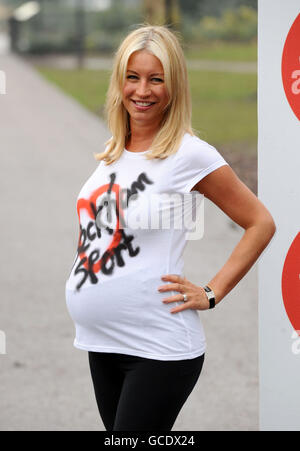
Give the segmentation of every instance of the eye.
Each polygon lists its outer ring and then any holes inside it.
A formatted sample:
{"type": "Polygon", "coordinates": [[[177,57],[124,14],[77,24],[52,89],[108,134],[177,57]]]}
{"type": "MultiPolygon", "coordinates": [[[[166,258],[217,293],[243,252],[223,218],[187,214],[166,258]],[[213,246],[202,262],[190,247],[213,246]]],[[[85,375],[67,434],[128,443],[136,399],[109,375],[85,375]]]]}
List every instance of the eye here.
{"type": "MultiPolygon", "coordinates": [[[[154,77],[150,80],[155,80],[157,82],[162,82],[165,81],[159,78],[154,77]]],[[[129,75],[125,78],[129,79],[133,78],[137,78],[137,76],[133,75],[129,75]]]]}

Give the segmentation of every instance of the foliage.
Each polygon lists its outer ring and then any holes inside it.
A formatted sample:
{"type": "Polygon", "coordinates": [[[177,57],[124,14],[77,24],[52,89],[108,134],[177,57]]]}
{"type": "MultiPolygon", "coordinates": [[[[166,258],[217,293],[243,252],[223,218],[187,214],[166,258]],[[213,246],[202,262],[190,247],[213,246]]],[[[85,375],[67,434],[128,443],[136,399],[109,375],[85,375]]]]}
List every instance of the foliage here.
{"type": "Polygon", "coordinates": [[[255,10],[257,10],[257,0],[193,0],[179,0],[180,8],[184,17],[190,20],[198,21],[202,17],[207,16],[215,16],[220,17],[225,10],[232,9],[236,9],[241,6],[245,6],[250,7],[255,10]]]}
{"type": "Polygon", "coordinates": [[[257,37],[257,12],[251,8],[245,6],[241,6],[235,10],[225,10],[220,18],[213,16],[206,16],[201,19],[198,24],[194,25],[192,28],[191,34],[194,40],[201,41],[214,39],[214,40],[237,41],[248,41],[257,37]]]}
{"type": "MultiPolygon", "coordinates": [[[[64,2],[59,2],[56,8],[54,3],[47,1],[44,4],[43,14],[35,16],[25,24],[21,24],[20,43],[21,50],[34,54],[53,53],[67,53],[74,52],[78,46],[78,12],[73,8],[68,7],[64,2]],[[23,44],[26,40],[26,46],[23,44]]],[[[133,24],[141,22],[142,20],[140,9],[131,7],[124,2],[118,0],[114,0],[110,8],[103,11],[86,11],[83,20],[85,31],[85,48],[90,52],[112,53],[116,48],[124,35],[133,24]]]]}
{"type": "Polygon", "coordinates": [[[104,11],[88,13],[86,18],[87,26],[86,48],[90,51],[111,52],[115,51],[121,40],[131,27],[134,24],[142,21],[142,17],[140,9],[130,7],[126,7],[123,3],[113,2],[112,7],[104,11]]]}
{"type": "MultiPolygon", "coordinates": [[[[255,39],[257,32],[257,23],[256,0],[178,0],[182,14],[180,31],[183,37],[182,44],[184,48],[194,44],[202,44],[212,41],[248,42],[255,39]]],[[[20,50],[38,54],[53,52],[58,53],[62,52],[73,53],[78,46],[79,39],[78,32],[78,10],[71,6],[63,0],[42,0],[42,12],[25,23],[20,25],[20,50]]],[[[137,0],[134,7],[134,1],[113,0],[109,9],[100,11],[86,11],[83,19],[85,31],[85,48],[90,53],[113,53],[125,35],[137,25],[144,22],[143,0],[137,0]]],[[[18,4],[18,0],[14,0],[14,4],[18,4]]]]}
{"type": "Polygon", "coordinates": [[[110,8],[106,10],[99,12],[91,12],[87,18],[90,24],[94,29],[101,30],[105,30],[106,32],[113,33],[118,32],[127,28],[131,26],[132,24],[141,20],[141,14],[140,9],[136,8],[128,7],[122,3],[114,2],[110,8]]]}

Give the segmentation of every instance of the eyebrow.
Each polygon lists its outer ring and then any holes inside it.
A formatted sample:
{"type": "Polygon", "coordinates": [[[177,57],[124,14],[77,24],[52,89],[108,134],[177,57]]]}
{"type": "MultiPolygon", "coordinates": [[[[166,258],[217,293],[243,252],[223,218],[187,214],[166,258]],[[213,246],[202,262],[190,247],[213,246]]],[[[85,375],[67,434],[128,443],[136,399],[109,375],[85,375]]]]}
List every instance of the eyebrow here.
{"type": "MultiPolygon", "coordinates": [[[[154,73],[150,74],[150,76],[157,75],[165,75],[162,73],[154,73]]],[[[132,70],[127,70],[127,72],[132,72],[136,74],[138,74],[138,73],[132,70]]]]}

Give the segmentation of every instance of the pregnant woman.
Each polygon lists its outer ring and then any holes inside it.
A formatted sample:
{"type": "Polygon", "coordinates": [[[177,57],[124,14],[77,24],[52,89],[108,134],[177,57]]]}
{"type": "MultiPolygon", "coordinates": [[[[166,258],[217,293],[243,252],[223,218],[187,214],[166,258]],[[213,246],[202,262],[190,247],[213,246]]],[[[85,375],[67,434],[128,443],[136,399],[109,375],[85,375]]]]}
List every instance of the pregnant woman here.
{"type": "Polygon", "coordinates": [[[106,100],[107,123],[112,136],[105,144],[103,152],[95,155],[99,163],[80,191],[76,202],[80,228],[77,253],[66,284],[66,302],[76,328],[75,347],[88,351],[89,365],[99,412],[107,431],[170,431],[180,411],[198,380],[202,368],[206,346],[199,311],[213,308],[230,292],[254,264],[275,233],[275,226],[272,216],[256,195],[249,190],[215,148],[195,135],[191,127],[191,101],[185,59],[177,36],[166,27],[143,25],[128,34],[116,53],[106,100]],[[204,197],[208,198],[244,230],[243,236],[224,265],[204,287],[193,284],[184,276],[183,255],[191,213],[204,197]],[[168,219],[176,217],[176,226],[168,219]]]}

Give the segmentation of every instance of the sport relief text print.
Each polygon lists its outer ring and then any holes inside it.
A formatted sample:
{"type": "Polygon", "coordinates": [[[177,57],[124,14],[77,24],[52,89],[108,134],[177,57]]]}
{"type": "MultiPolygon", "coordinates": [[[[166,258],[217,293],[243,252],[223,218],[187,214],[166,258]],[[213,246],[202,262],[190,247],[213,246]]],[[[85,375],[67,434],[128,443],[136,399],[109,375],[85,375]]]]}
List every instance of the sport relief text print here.
{"type": "Polygon", "coordinates": [[[143,171],[138,177],[132,184],[130,189],[126,188],[121,188],[120,184],[115,183],[116,177],[116,173],[110,173],[110,183],[101,186],[94,190],[88,199],[80,198],[77,202],[77,211],[79,219],[80,228],[77,252],[71,273],[75,265],[74,274],[79,280],[76,286],[78,292],[83,285],[88,279],[93,285],[98,282],[97,273],[101,272],[108,276],[112,274],[116,265],[122,268],[125,264],[121,251],[127,251],[130,257],[135,257],[140,251],[140,246],[134,246],[133,241],[135,237],[131,234],[127,234],[122,226],[124,223],[123,216],[123,209],[128,207],[130,197],[137,198],[139,191],[145,190],[147,184],[154,184],[143,171]],[[93,243],[99,243],[99,239],[106,243],[103,249],[93,247],[93,243]],[[82,212],[85,212],[87,216],[86,225],[82,226],[82,212]],[[114,206],[114,212],[110,211],[113,204],[114,206]],[[111,219],[114,213],[114,221],[111,219]],[[104,219],[106,216],[107,222],[104,219]]]}

